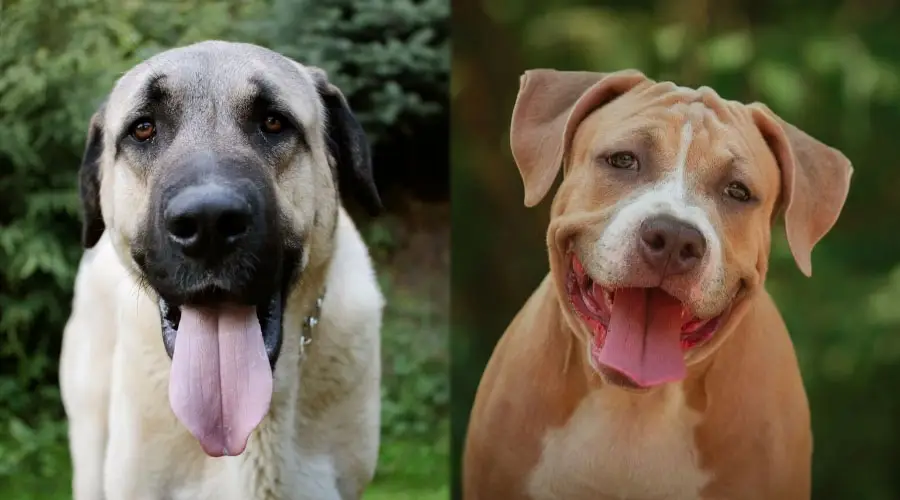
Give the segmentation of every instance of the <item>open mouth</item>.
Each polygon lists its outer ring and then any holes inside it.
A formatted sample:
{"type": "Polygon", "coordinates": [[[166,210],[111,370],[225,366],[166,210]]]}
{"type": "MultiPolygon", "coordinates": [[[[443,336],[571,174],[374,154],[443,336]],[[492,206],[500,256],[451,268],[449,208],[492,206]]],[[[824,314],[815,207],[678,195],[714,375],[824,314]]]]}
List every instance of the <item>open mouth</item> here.
{"type": "Polygon", "coordinates": [[[160,297],[158,302],[165,348],[172,360],[169,385],[169,399],[174,415],[198,440],[204,451],[211,457],[239,455],[244,451],[250,435],[268,413],[274,387],[273,372],[281,346],[285,298],[289,290],[291,265],[285,267],[279,289],[257,304],[247,305],[222,289],[213,287],[188,295],[180,305],[160,297]]]}
{"type": "MultiPolygon", "coordinates": [[[[165,348],[170,358],[174,356],[177,334],[180,326],[183,310],[187,310],[191,314],[201,310],[212,311],[223,308],[234,307],[242,307],[231,303],[230,297],[224,290],[212,288],[197,294],[187,303],[180,305],[173,304],[160,296],[158,303],[162,325],[162,332],[165,348]]],[[[261,333],[270,369],[274,369],[280,350],[282,338],[283,298],[285,291],[281,290],[273,294],[270,298],[255,306],[243,306],[252,308],[261,333]]],[[[250,309],[245,309],[243,313],[248,313],[250,309]]]]}
{"type": "Polygon", "coordinates": [[[626,384],[644,388],[681,380],[686,376],[685,352],[705,343],[714,335],[727,311],[712,318],[704,319],[694,316],[689,307],[660,288],[632,288],[606,289],[594,281],[586,272],[577,257],[572,255],[566,285],[569,300],[575,312],[592,332],[591,359],[594,366],[621,376],[626,384]]]}

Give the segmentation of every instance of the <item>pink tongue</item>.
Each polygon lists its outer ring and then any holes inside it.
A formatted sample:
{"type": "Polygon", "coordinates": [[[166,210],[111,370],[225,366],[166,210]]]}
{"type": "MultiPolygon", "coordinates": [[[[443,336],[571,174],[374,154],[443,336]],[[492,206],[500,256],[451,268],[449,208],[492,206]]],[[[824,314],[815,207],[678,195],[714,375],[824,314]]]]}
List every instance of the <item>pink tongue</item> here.
{"type": "Polygon", "coordinates": [[[673,297],[657,289],[628,288],[616,290],[608,331],[597,361],[620,372],[642,387],[649,387],[682,379],[687,375],[680,341],[682,305],[673,297]]]}
{"type": "Polygon", "coordinates": [[[172,361],[169,389],[170,405],[177,418],[198,440],[204,451],[212,457],[240,455],[244,450],[250,434],[259,424],[268,411],[273,391],[273,379],[255,307],[237,306],[223,306],[218,309],[195,308],[184,306],[182,310],[172,361]]]}

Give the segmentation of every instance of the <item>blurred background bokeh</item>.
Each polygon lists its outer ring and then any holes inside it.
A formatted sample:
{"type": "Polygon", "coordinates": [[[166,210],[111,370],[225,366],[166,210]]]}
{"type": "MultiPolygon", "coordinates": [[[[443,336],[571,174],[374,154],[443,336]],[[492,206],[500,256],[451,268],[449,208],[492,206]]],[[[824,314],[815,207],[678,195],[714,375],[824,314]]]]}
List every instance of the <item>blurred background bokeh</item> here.
{"type": "Polygon", "coordinates": [[[533,209],[524,208],[522,185],[509,151],[508,126],[521,72],[536,67],[606,71],[634,67],[655,78],[692,86],[709,85],[729,99],[765,102],[782,117],[845,153],[856,166],[849,200],[836,227],[813,252],[813,278],[805,278],[792,263],[779,226],[773,247],[767,286],[777,300],[796,345],[811,404],[814,435],[814,499],[890,500],[900,498],[900,273],[900,62],[900,10],[894,0],[839,0],[804,2],[797,0],[675,0],[589,1],[453,0],[453,57],[451,86],[453,227],[452,258],[452,408],[454,484],[457,478],[461,446],[473,395],[483,368],[500,334],[548,270],[544,244],[550,197],[533,209]]]}
{"type": "Polygon", "coordinates": [[[344,91],[373,141],[376,177],[389,213],[372,221],[359,213],[355,217],[372,250],[388,301],[383,332],[383,442],[376,480],[365,499],[435,499],[448,497],[449,401],[447,340],[449,299],[449,199],[448,146],[449,0],[166,0],[149,2],[126,0],[0,0],[0,499],[49,500],[70,498],[70,467],[65,438],[66,429],[57,384],[57,364],[62,326],[69,311],[75,266],[81,253],[75,182],[90,115],[119,75],[138,61],[164,49],[206,39],[248,41],[267,46],[303,62],[323,67],[344,91]]]}

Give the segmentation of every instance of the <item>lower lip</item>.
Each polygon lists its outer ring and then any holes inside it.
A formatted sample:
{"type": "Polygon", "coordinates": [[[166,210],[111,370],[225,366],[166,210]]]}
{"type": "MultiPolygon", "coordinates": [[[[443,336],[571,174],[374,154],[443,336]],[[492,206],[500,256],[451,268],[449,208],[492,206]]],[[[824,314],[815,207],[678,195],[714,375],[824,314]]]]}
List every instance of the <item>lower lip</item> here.
{"type": "MultiPolygon", "coordinates": [[[[586,274],[577,259],[573,255],[567,285],[570,302],[578,315],[594,332],[594,347],[598,349],[602,348],[605,340],[609,319],[615,298],[615,292],[604,289],[591,280],[592,293],[587,294],[584,282],[580,277],[586,274]],[[605,300],[601,302],[595,299],[601,293],[605,300]]],[[[683,350],[687,351],[703,344],[709,340],[718,329],[723,314],[707,320],[695,318],[682,325],[681,344],[683,350]]]]}

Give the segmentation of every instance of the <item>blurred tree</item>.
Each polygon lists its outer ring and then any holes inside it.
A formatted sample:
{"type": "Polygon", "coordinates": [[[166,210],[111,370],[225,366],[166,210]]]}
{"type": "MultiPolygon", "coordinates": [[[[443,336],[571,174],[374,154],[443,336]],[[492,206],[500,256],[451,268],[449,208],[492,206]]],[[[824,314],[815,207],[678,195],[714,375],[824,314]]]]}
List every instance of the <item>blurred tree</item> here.
{"type": "Polygon", "coordinates": [[[382,157],[375,160],[384,167],[377,172],[377,182],[383,186],[394,186],[399,180],[419,195],[445,200],[449,193],[449,164],[447,157],[447,100],[449,65],[449,25],[443,21],[449,17],[449,2],[445,0],[374,0],[363,2],[348,0],[273,0],[272,15],[247,25],[248,36],[296,60],[325,69],[335,83],[347,93],[350,101],[382,157]]]}

